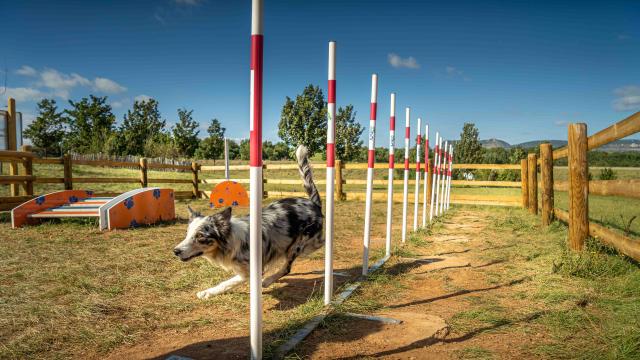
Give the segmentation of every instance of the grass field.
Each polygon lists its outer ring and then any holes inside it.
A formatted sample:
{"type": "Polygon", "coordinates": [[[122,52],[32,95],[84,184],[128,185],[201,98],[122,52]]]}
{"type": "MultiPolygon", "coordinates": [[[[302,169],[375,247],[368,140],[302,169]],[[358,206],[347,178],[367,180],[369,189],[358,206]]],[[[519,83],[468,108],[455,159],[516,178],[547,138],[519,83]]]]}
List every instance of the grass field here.
{"type": "MultiPolygon", "coordinates": [[[[119,349],[157,338],[190,337],[213,328],[217,336],[243,339],[247,331],[248,296],[246,286],[234,292],[204,302],[195,298],[195,292],[211,286],[230,275],[200,260],[181,264],[170,251],[183,238],[186,227],[186,204],[207,212],[206,201],[178,202],[177,210],[181,219],[175,222],[131,230],[99,232],[93,221],[57,221],[13,231],[5,219],[0,225],[0,313],[0,358],[15,359],[97,358],[108,356],[119,349]]],[[[585,354],[580,358],[633,358],[629,352],[638,348],[638,336],[640,293],[640,268],[591,241],[585,255],[577,256],[565,251],[566,228],[558,223],[547,231],[539,231],[539,220],[519,209],[462,207],[490,220],[492,233],[479,235],[490,245],[498,239],[508,245],[488,254],[487,261],[509,257],[523,263],[510,265],[508,271],[530,275],[535,279],[529,290],[514,295],[549,308],[548,314],[536,320],[536,325],[555,339],[530,350],[543,357],[573,358],[574,354],[585,354]],[[588,300],[589,308],[566,311],[567,304],[588,300]]],[[[264,292],[267,354],[294,330],[321,310],[321,284],[311,280],[299,284],[289,279],[264,292]]],[[[356,276],[361,258],[363,209],[362,202],[340,202],[337,207],[336,267],[356,276]]],[[[384,307],[387,300],[397,299],[407,287],[399,285],[403,278],[392,275],[378,276],[345,305],[347,310],[370,311],[384,307]],[[379,297],[389,289],[388,297],[379,297]]],[[[507,309],[492,305],[492,299],[477,301],[477,312],[469,310],[451,318],[453,328],[461,331],[505,318],[507,309]]],[[[374,203],[373,259],[382,255],[385,216],[383,203],[374,203]]],[[[393,252],[400,257],[412,256],[417,249],[429,249],[431,244],[422,237],[430,232],[410,237],[410,244],[393,252]]],[[[322,269],[322,251],[293,267],[295,273],[322,269]]],[[[399,239],[399,210],[394,217],[394,238],[399,239]]],[[[461,359],[483,351],[471,348],[459,354],[461,359]]],[[[496,270],[490,274],[497,282],[507,275],[496,270]]],[[[431,232],[439,232],[437,225],[431,232]]]]}

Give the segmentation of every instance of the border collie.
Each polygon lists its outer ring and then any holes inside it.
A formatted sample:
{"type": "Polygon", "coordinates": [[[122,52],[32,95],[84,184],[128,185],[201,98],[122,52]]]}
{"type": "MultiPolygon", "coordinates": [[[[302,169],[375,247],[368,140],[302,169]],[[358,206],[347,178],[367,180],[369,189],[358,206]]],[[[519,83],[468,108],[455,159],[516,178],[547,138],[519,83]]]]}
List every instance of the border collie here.
{"type": "MultiPolygon", "coordinates": [[[[323,219],[320,196],[314,183],[306,146],[298,146],[296,153],[299,170],[308,198],[286,198],[271,203],[262,209],[262,231],[263,271],[273,265],[284,260],[284,265],[273,274],[263,279],[262,286],[267,287],[290,272],[292,264],[297,257],[310,254],[324,245],[323,226],[323,219]]],[[[249,274],[249,216],[233,217],[231,207],[211,216],[204,216],[189,207],[190,219],[185,239],[173,249],[174,254],[185,261],[201,256],[229,271],[234,271],[235,276],[213,287],[196,293],[198,298],[205,299],[228,291],[248,280],[249,274]]]]}

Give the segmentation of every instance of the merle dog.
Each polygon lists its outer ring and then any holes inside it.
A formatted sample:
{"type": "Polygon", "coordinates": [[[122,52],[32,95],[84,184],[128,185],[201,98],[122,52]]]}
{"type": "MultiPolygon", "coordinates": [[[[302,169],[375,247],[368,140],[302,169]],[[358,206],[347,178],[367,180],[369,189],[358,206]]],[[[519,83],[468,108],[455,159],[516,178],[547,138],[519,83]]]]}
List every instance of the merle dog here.
{"type": "MultiPolygon", "coordinates": [[[[277,271],[263,280],[262,287],[267,287],[290,272],[292,264],[297,257],[309,254],[324,246],[323,225],[320,196],[313,180],[306,147],[300,145],[296,150],[296,156],[302,181],[309,198],[286,198],[273,202],[262,209],[262,228],[263,270],[283,260],[285,264],[277,271]]],[[[233,271],[237,275],[213,287],[199,292],[196,296],[202,300],[228,291],[247,280],[249,276],[249,216],[236,217],[232,216],[232,208],[228,207],[221,212],[210,216],[203,216],[189,208],[190,220],[186,237],[174,250],[175,255],[185,261],[201,256],[229,271],[233,271]]]]}

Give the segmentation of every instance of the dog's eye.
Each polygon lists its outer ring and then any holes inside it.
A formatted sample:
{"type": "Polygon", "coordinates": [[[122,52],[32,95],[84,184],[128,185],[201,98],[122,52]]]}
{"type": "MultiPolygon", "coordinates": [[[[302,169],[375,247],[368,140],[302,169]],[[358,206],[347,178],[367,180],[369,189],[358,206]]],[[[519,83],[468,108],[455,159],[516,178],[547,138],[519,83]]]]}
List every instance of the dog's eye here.
{"type": "Polygon", "coordinates": [[[211,242],[211,240],[203,236],[197,236],[196,239],[197,242],[203,244],[210,244],[211,242]]]}

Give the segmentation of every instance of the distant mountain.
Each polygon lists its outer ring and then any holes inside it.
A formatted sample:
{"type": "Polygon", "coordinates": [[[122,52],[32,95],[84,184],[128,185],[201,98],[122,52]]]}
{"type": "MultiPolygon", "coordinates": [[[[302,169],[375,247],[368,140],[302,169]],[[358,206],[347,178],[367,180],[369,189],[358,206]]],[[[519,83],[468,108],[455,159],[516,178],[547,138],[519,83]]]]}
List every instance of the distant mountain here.
{"type": "MultiPolygon", "coordinates": [[[[508,149],[514,147],[521,147],[526,149],[530,148],[537,147],[542,143],[547,142],[551,143],[554,149],[563,147],[567,145],[567,141],[563,140],[535,140],[512,145],[502,140],[493,138],[491,139],[480,140],[480,142],[484,148],[501,148],[508,149]]],[[[640,152],[640,139],[625,139],[623,140],[619,140],[601,147],[596,150],[597,151],[613,152],[632,151],[636,151],[640,152]]]]}
{"type": "Polygon", "coordinates": [[[503,148],[507,149],[511,147],[511,145],[505,141],[493,138],[492,139],[482,140],[480,140],[480,142],[484,148],[503,148]]]}

